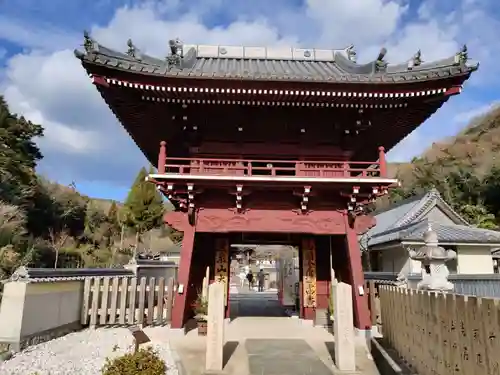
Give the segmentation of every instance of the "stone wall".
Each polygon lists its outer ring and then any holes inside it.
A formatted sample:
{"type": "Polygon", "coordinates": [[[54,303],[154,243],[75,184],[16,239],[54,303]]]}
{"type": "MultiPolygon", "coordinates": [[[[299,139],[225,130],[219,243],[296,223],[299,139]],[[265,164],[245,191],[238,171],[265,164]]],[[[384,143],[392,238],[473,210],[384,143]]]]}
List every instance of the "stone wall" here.
{"type": "Polygon", "coordinates": [[[123,269],[37,269],[20,267],[6,283],[5,281],[3,296],[0,306],[0,349],[18,351],[30,345],[46,341],[51,339],[82,328],[80,324],[81,319],[84,282],[86,278],[110,276],[133,277],[133,272],[123,269]]]}

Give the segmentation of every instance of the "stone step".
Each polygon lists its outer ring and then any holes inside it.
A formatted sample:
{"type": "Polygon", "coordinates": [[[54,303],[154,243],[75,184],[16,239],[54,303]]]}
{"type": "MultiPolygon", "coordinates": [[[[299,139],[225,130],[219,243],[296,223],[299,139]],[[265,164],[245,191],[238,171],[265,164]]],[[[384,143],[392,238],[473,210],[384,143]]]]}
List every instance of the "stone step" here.
{"type": "Polygon", "coordinates": [[[328,309],[317,309],[316,312],[314,321],[314,325],[317,326],[327,327],[331,325],[330,320],[328,316],[328,309]]]}

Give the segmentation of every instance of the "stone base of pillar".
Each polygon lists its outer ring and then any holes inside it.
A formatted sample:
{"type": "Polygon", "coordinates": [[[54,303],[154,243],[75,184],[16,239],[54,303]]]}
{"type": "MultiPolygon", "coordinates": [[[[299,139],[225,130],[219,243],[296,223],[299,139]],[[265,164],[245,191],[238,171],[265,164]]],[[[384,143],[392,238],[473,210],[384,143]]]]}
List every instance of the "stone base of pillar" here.
{"type": "Polygon", "coordinates": [[[380,332],[377,326],[372,326],[372,328],[370,329],[364,330],[356,328],[354,328],[355,336],[357,337],[361,337],[369,339],[370,338],[380,338],[384,336],[380,333],[380,332]]]}
{"type": "Polygon", "coordinates": [[[308,326],[313,327],[314,325],[314,321],[309,319],[302,319],[301,317],[300,322],[301,324],[305,326],[308,326]]]}
{"type": "Polygon", "coordinates": [[[184,328],[170,328],[169,330],[169,334],[171,333],[172,335],[177,336],[184,336],[186,333],[184,328]]]}

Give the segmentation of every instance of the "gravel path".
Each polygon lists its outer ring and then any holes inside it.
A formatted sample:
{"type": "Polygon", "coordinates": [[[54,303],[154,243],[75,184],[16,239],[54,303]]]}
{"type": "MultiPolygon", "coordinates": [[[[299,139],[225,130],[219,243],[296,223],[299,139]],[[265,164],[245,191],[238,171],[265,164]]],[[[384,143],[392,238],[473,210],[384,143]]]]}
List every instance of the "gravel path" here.
{"type": "MultiPolygon", "coordinates": [[[[133,350],[133,340],[128,328],[104,328],[93,330],[86,330],[74,333],[37,345],[28,348],[22,352],[15,355],[8,361],[0,362],[0,375],[100,375],[106,357],[112,358],[133,350]]],[[[166,375],[178,375],[178,371],[171,348],[168,342],[169,332],[168,328],[158,327],[144,328],[144,332],[151,338],[151,345],[165,362],[168,369],[166,375]]]]}

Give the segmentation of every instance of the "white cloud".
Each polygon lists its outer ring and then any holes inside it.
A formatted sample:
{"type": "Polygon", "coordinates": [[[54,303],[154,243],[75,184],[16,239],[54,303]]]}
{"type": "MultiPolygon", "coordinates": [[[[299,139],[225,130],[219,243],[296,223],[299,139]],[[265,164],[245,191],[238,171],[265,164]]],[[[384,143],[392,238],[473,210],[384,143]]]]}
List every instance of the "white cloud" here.
{"type": "Polygon", "coordinates": [[[500,101],[496,100],[496,101],[483,105],[477,106],[471,109],[462,111],[456,114],[453,118],[454,122],[465,125],[469,123],[474,119],[480,116],[485,114],[495,108],[500,107],[500,101]]]}
{"type": "Polygon", "coordinates": [[[2,39],[26,48],[35,48],[49,51],[55,48],[67,48],[75,45],[79,40],[74,34],[45,23],[36,23],[37,29],[21,20],[16,19],[0,14],[0,42],[2,39]]]}
{"type": "MultiPolygon", "coordinates": [[[[466,8],[471,0],[456,1],[453,12],[441,9],[443,3],[435,0],[426,0],[416,12],[410,12],[409,2],[401,0],[307,0],[302,7],[285,8],[286,1],[275,0],[277,8],[271,6],[259,7],[258,0],[251,9],[245,0],[219,0],[182,2],[175,0],[141,2],[139,6],[118,8],[108,25],[92,25],[92,34],[102,44],[124,51],[128,37],[143,51],[156,56],[166,56],[168,39],[178,37],[188,43],[267,45],[297,45],[330,48],[344,47],[351,43],[356,45],[361,60],[372,60],[382,46],[388,47],[388,61],[395,63],[408,60],[418,49],[422,49],[424,59],[428,61],[452,55],[464,41],[469,43],[471,57],[479,56],[487,68],[500,72],[493,59],[500,56],[500,47],[488,45],[494,41],[494,30],[500,31],[499,22],[476,2],[473,8],[466,8]],[[232,21],[225,26],[208,20],[223,12],[232,21]]],[[[28,49],[24,52],[10,58],[0,79],[0,87],[13,110],[43,124],[46,129],[46,138],[41,142],[46,159],[42,167],[53,177],[59,177],[61,173],[71,180],[117,180],[121,183],[130,177],[144,160],[136,146],[115,119],[68,47],[79,47],[82,41],[56,27],[33,28],[27,23],[0,18],[0,37],[28,49]]],[[[419,152],[423,142],[429,142],[433,137],[422,136],[417,130],[390,154],[392,160],[407,159],[419,152]]]]}

